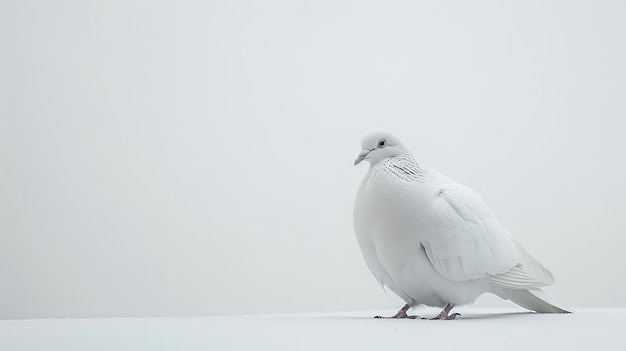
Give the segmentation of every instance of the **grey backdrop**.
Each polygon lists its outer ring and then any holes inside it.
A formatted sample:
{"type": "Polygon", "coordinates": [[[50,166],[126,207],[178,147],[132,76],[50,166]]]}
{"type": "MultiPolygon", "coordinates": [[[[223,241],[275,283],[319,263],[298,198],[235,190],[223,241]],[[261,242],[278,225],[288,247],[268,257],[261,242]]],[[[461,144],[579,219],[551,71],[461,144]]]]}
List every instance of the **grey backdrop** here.
{"type": "MultiPolygon", "coordinates": [[[[401,307],[401,300],[382,292],[364,264],[352,230],[352,201],[367,166],[352,167],[363,132],[379,126],[395,131],[413,151],[418,160],[477,190],[513,235],[554,273],[558,282],[549,290],[570,307],[625,306],[624,262],[625,226],[626,3],[617,1],[473,1],[429,2],[407,1],[193,1],[177,2],[133,1],[14,1],[0,4],[0,318],[207,315],[241,313],[325,311],[401,307]]],[[[496,298],[481,298],[479,306],[503,306],[496,298]]]]}

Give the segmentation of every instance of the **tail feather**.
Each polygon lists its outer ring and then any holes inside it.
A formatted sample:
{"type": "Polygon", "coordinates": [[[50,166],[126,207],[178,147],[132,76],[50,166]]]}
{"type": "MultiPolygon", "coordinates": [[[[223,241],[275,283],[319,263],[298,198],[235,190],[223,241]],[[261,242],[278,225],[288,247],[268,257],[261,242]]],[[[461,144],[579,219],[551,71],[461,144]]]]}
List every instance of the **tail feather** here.
{"type": "Polygon", "coordinates": [[[503,289],[495,293],[501,297],[507,299],[525,308],[541,313],[573,313],[570,309],[559,307],[558,304],[552,296],[542,289],[503,289]]]}

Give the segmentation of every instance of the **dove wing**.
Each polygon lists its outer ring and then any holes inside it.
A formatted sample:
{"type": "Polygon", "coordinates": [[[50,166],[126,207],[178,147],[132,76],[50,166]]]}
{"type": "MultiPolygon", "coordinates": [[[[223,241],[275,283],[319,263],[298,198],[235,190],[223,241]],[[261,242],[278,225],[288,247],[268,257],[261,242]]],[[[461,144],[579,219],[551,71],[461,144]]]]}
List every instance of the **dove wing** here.
{"type": "Polygon", "coordinates": [[[419,241],[424,248],[430,261],[438,273],[448,279],[455,281],[464,281],[474,279],[485,279],[495,286],[510,288],[526,288],[544,286],[552,283],[552,276],[540,263],[527,254],[496,219],[493,213],[476,192],[466,186],[455,183],[441,185],[438,194],[432,204],[429,215],[424,218],[424,229],[419,235],[419,241]]]}

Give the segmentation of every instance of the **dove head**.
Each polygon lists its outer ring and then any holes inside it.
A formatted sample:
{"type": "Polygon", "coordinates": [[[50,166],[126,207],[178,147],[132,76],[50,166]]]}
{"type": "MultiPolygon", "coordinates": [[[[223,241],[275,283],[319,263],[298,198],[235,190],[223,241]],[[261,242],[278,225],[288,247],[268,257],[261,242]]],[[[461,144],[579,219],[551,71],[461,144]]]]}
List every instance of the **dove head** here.
{"type": "Polygon", "coordinates": [[[366,133],[361,142],[361,149],[354,163],[356,165],[363,161],[367,161],[373,166],[382,160],[408,152],[408,150],[399,139],[399,138],[386,130],[376,129],[366,133]]]}

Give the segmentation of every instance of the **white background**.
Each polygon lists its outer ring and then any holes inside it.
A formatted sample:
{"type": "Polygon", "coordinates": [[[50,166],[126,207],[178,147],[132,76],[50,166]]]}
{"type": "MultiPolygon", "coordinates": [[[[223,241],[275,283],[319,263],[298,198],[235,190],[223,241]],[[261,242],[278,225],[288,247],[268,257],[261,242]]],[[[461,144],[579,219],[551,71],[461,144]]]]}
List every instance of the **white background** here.
{"type": "MultiPolygon", "coordinates": [[[[553,272],[558,282],[549,290],[570,307],[625,306],[626,286],[624,282],[626,143],[626,4],[615,1],[435,2],[295,1],[41,1],[2,1],[0,13],[0,318],[143,316],[182,316],[273,312],[301,312],[401,307],[402,302],[390,293],[385,295],[367,270],[352,231],[352,204],[366,165],[352,166],[365,130],[384,126],[399,135],[420,161],[477,190],[519,242],[553,272]]],[[[497,299],[480,299],[478,306],[497,306],[497,299]]]]}

